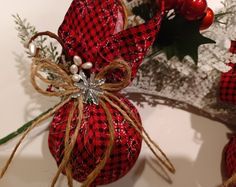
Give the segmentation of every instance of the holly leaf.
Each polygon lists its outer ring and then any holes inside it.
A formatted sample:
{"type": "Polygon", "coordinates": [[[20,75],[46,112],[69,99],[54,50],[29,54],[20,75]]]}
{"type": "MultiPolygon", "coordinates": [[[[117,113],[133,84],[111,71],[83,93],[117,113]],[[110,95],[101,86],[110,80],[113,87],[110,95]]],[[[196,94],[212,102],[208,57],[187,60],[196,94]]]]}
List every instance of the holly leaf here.
{"type": "Polygon", "coordinates": [[[167,58],[169,59],[175,56],[179,58],[182,61],[185,56],[190,56],[194,61],[197,65],[198,59],[198,50],[199,46],[205,44],[214,43],[216,42],[202,35],[199,30],[200,22],[201,21],[189,21],[183,18],[182,16],[177,15],[172,19],[164,18],[160,30],[154,43],[154,47],[155,47],[159,50],[163,50],[166,54],[167,58]]]}

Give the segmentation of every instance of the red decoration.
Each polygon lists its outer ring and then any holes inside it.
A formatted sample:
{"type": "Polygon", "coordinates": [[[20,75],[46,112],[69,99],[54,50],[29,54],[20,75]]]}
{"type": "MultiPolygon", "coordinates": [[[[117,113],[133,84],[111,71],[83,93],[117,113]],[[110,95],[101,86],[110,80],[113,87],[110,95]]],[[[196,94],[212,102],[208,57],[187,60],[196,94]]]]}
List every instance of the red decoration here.
{"type": "Polygon", "coordinates": [[[207,4],[206,0],[184,0],[183,4],[180,9],[180,14],[183,15],[186,19],[191,21],[200,19],[204,16],[207,9],[207,4]]]}
{"type": "MultiPolygon", "coordinates": [[[[162,14],[158,13],[147,23],[121,31],[119,28],[123,28],[125,18],[122,4],[116,0],[105,0],[101,1],[87,0],[74,0],[71,5],[59,30],[59,36],[63,41],[66,54],[68,54],[67,59],[71,59],[76,55],[80,56],[85,61],[89,61],[93,63],[93,68],[91,71],[96,73],[111,63],[116,59],[120,58],[128,62],[132,69],[132,78],[134,78],[139,67],[145,56],[147,51],[154,41],[162,20],[162,14]]],[[[103,108],[99,105],[94,105],[84,104],[83,116],[84,117],[77,141],[77,143],[74,148],[70,162],[73,178],[81,182],[85,180],[89,174],[93,171],[102,158],[108,145],[109,139],[108,124],[103,108]]],[[[140,152],[142,139],[140,134],[131,126],[117,110],[106,103],[111,113],[115,129],[115,143],[111,155],[102,171],[93,183],[93,186],[111,183],[125,175],[132,167],[136,161],[140,152]]],[[[51,125],[49,137],[49,147],[53,156],[56,160],[58,165],[60,164],[64,154],[64,143],[66,126],[73,102],[64,106],[56,113],[51,125]]],[[[134,116],[139,117],[138,113],[135,107],[126,99],[123,96],[119,95],[120,100],[129,107],[131,112],[134,116]]],[[[113,82],[122,78],[122,73],[116,71],[108,75],[107,80],[113,82]]],[[[71,127],[71,134],[75,127],[78,111],[75,111],[71,127]]]]}
{"type": "MultiPolygon", "coordinates": [[[[125,19],[123,7],[120,2],[116,0],[105,0],[101,1],[87,0],[74,0],[71,5],[68,11],[62,24],[59,29],[58,35],[62,38],[64,42],[64,46],[69,56],[73,57],[73,56],[77,55],[88,61],[92,62],[96,62],[97,54],[98,49],[97,44],[104,40],[106,38],[121,30],[117,31],[116,28],[118,21],[119,15],[123,20],[123,24],[125,19]]],[[[122,28],[123,31],[124,24],[122,28]]]]}
{"type": "MultiPolygon", "coordinates": [[[[75,148],[73,150],[70,163],[72,168],[73,178],[78,181],[83,182],[91,172],[92,172],[103,157],[109,143],[109,131],[105,112],[100,105],[86,105],[83,112],[85,117],[83,120],[75,148]]],[[[142,142],[142,137],[124,118],[119,112],[108,104],[107,105],[112,115],[115,131],[115,144],[110,157],[104,168],[94,182],[93,185],[102,185],[110,183],[117,180],[125,175],[134,165],[139,155],[142,142]]],[[[49,147],[53,156],[59,165],[63,157],[65,133],[69,113],[74,102],[70,102],[61,108],[56,114],[50,127],[49,140],[49,147]]],[[[129,106],[131,112],[140,120],[137,110],[127,99],[120,95],[119,97],[123,103],[129,106]]],[[[73,120],[71,126],[71,133],[73,133],[77,123],[76,124],[77,111],[75,111],[73,120]]]]}
{"type": "Polygon", "coordinates": [[[84,0],[84,1],[74,0],[71,5],[59,30],[59,35],[64,42],[64,47],[71,58],[75,55],[82,57],[86,61],[94,62],[94,67],[92,71],[96,73],[113,61],[115,59],[120,58],[130,63],[132,70],[132,78],[136,77],[136,73],[147,52],[147,51],[154,41],[163,17],[158,13],[147,23],[131,28],[125,30],[118,33],[115,33],[116,24],[118,20],[118,15],[120,14],[124,17],[124,13],[120,2],[116,0],[106,0],[102,1],[84,0]],[[86,1],[87,6],[86,11],[82,11],[86,1]],[[83,13],[81,16],[81,10],[83,13]]]}
{"type": "MultiPolygon", "coordinates": [[[[233,62],[228,65],[232,67],[232,68],[229,72],[223,73],[222,72],[220,83],[220,100],[227,103],[232,104],[236,104],[236,66],[233,62]]],[[[236,181],[236,135],[232,135],[230,140],[228,144],[226,146],[224,150],[224,156],[225,154],[224,161],[224,168],[227,176],[225,177],[229,178],[226,182],[225,186],[229,186],[236,187],[235,181],[236,181]]],[[[231,41],[231,46],[229,50],[232,54],[236,54],[236,41],[231,41]]]]}
{"type": "Polygon", "coordinates": [[[236,173],[236,136],[233,136],[230,140],[228,144],[226,146],[224,152],[225,150],[225,168],[226,174],[228,178],[232,177],[232,175],[236,173]]]}
{"type": "MultiPolygon", "coordinates": [[[[233,68],[228,72],[224,73],[222,73],[220,83],[220,99],[221,101],[233,104],[236,104],[236,70],[236,66],[234,63],[230,63],[229,65],[233,68]]],[[[231,41],[231,46],[229,51],[234,54],[236,54],[236,41],[231,41]]]]}
{"type": "Polygon", "coordinates": [[[214,17],[214,13],[212,9],[208,7],[206,13],[206,14],[202,21],[200,26],[200,30],[204,30],[210,27],[214,21],[215,15],[214,17]]]}

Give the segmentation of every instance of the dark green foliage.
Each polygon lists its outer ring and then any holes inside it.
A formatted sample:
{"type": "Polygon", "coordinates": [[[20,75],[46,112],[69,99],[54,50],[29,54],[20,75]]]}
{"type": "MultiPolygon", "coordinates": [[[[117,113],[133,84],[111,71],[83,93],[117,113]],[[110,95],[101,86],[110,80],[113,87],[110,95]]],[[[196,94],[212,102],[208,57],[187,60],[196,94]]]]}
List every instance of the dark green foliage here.
{"type": "MultiPolygon", "coordinates": [[[[189,21],[185,19],[180,15],[176,15],[174,18],[170,19],[166,16],[163,21],[161,27],[160,31],[157,36],[156,40],[154,44],[154,51],[163,51],[166,55],[168,59],[169,59],[175,56],[179,58],[179,60],[183,60],[184,56],[190,56],[197,64],[198,60],[198,49],[200,45],[205,44],[212,43],[216,42],[204,36],[199,32],[200,21],[189,21]]],[[[134,14],[139,16],[146,21],[152,18],[157,10],[158,8],[148,3],[146,3],[134,8],[133,11],[134,14]]]]}
{"type": "Polygon", "coordinates": [[[173,58],[171,57],[176,56],[180,59],[178,60],[183,60],[184,57],[188,55],[189,56],[197,63],[198,61],[198,49],[200,45],[205,44],[211,43],[215,43],[216,42],[204,36],[200,33],[199,29],[200,21],[188,21],[182,17],[180,16],[176,16],[172,19],[169,19],[165,18],[162,23],[160,31],[154,44],[154,48],[155,47],[159,50],[163,50],[166,54],[168,59],[173,58]]]}

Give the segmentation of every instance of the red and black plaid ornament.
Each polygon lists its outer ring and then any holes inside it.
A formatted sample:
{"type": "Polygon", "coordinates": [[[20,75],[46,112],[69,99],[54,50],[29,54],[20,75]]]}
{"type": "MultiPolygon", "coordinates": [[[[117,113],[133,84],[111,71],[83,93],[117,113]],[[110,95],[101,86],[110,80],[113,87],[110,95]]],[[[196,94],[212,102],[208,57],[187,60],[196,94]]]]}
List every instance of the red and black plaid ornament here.
{"type": "MultiPolygon", "coordinates": [[[[76,55],[81,56],[83,61],[93,63],[93,67],[90,72],[97,73],[116,59],[121,59],[129,63],[132,70],[132,80],[136,75],[137,70],[149,48],[153,43],[160,26],[162,18],[162,14],[158,13],[148,22],[135,27],[124,30],[125,16],[124,8],[120,1],[114,0],[74,0],[71,5],[59,30],[59,36],[64,43],[63,47],[67,55],[66,59],[72,59],[76,55]]],[[[69,163],[72,169],[72,175],[75,180],[83,182],[99,163],[103,157],[109,142],[108,122],[104,110],[100,105],[88,104],[84,104],[82,125],[74,148],[69,163]]],[[[142,139],[141,134],[137,132],[133,126],[128,122],[120,112],[108,103],[106,104],[111,114],[113,123],[115,130],[115,143],[110,156],[105,166],[91,186],[107,184],[117,180],[126,174],[134,165],[139,155],[141,147],[142,139]]],[[[56,113],[50,126],[49,141],[49,149],[59,166],[64,155],[65,133],[67,124],[73,101],[65,105],[56,113]]],[[[119,98],[121,102],[128,106],[132,115],[139,119],[139,115],[137,110],[129,101],[121,95],[115,94],[119,98]]],[[[123,78],[121,72],[115,71],[108,75],[107,80],[115,81],[123,78]]],[[[72,135],[75,128],[78,111],[74,111],[73,117],[71,125],[71,131],[72,135]]]]}
{"type": "MultiPolygon", "coordinates": [[[[227,177],[228,178],[232,177],[236,172],[236,137],[234,134],[233,138],[232,136],[229,142],[226,146],[224,150],[225,158],[224,156],[225,161],[224,159],[225,166],[224,167],[227,177]]],[[[235,187],[236,187],[236,185],[234,186],[235,187]]]]}
{"type": "MultiPolygon", "coordinates": [[[[221,101],[233,104],[236,104],[236,66],[234,63],[230,63],[229,65],[233,68],[228,72],[226,73],[222,73],[221,77],[220,86],[220,97],[221,101]]],[[[229,51],[233,54],[236,54],[236,41],[231,41],[231,46],[229,51]]]]}
{"type": "MultiPolygon", "coordinates": [[[[86,105],[83,112],[83,120],[81,128],[78,135],[77,142],[73,150],[70,161],[72,169],[73,178],[78,181],[81,182],[85,181],[87,177],[95,168],[102,159],[109,143],[110,137],[107,118],[103,108],[99,105],[86,105]]],[[[115,128],[115,143],[109,159],[100,174],[96,179],[93,184],[102,185],[110,183],[124,176],[134,165],[139,155],[141,149],[142,139],[141,135],[134,129],[128,121],[126,121],[119,111],[108,104],[107,105],[112,115],[114,128],[115,128]]],[[[51,124],[49,136],[49,149],[59,165],[63,157],[64,148],[65,134],[68,118],[73,102],[70,102],[60,109],[54,117],[53,121],[51,124]]],[[[122,102],[129,106],[131,112],[140,120],[137,109],[125,98],[121,95],[118,95],[122,102]]],[[[75,111],[71,127],[71,133],[73,133],[77,123],[76,118],[79,111],[75,111]]]]}

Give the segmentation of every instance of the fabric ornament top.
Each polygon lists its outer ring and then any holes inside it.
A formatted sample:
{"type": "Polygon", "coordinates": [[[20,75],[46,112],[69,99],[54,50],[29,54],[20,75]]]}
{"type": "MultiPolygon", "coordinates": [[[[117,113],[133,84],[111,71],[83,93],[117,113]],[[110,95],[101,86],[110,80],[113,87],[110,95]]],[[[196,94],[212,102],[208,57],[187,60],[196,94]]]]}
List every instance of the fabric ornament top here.
{"type": "Polygon", "coordinates": [[[115,59],[122,59],[128,62],[132,69],[132,79],[135,77],[137,70],[148,50],[154,41],[157,33],[159,31],[162,18],[160,11],[148,22],[129,29],[123,30],[125,26],[126,20],[124,6],[120,1],[108,0],[103,1],[83,0],[74,0],[72,3],[58,32],[59,36],[64,41],[64,48],[69,58],[77,55],[86,61],[92,62],[94,66],[92,71],[96,73],[115,59]]]}

